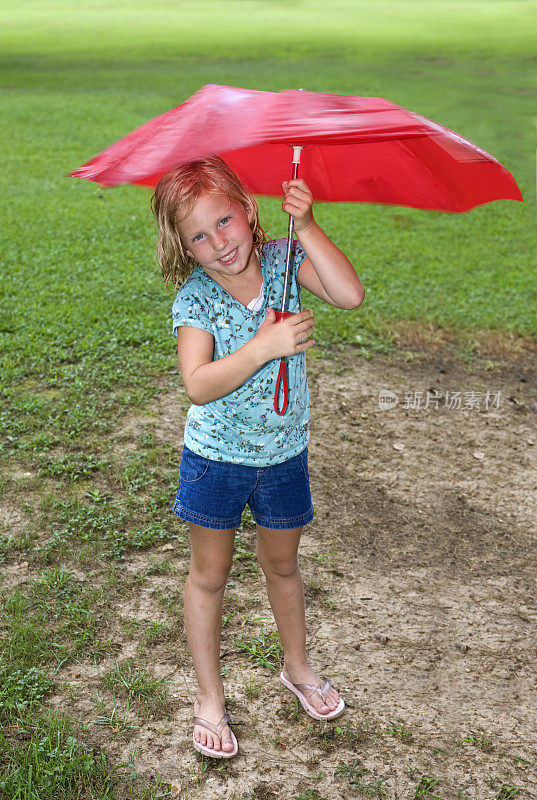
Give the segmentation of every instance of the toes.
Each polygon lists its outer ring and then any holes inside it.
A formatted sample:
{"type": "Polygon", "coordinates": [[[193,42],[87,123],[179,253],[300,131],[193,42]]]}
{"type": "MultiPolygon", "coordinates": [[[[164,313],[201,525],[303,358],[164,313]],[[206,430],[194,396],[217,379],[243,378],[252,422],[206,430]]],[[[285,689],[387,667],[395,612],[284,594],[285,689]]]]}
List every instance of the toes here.
{"type": "Polygon", "coordinates": [[[211,734],[207,734],[203,732],[198,730],[194,734],[196,742],[197,742],[201,745],[210,749],[219,750],[220,748],[220,743],[219,739],[211,734]]]}
{"type": "MultiPolygon", "coordinates": [[[[227,734],[223,734],[222,745],[223,750],[229,752],[233,749],[233,745],[230,734],[226,733],[227,734]]],[[[229,727],[227,730],[229,731],[229,727]]]]}
{"type": "Polygon", "coordinates": [[[330,710],[329,706],[325,703],[319,695],[312,695],[309,699],[309,701],[314,707],[317,712],[321,714],[327,714],[330,710]]]}
{"type": "Polygon", "coordinates": [[[339,696],[335,690],[331,689],[325,701],[318,697],[318,703],[310,697],[310,703],[313,700],[313,703],[317,711],[321,714],[327,714],[335,710],[339,703],[339,696]]]}

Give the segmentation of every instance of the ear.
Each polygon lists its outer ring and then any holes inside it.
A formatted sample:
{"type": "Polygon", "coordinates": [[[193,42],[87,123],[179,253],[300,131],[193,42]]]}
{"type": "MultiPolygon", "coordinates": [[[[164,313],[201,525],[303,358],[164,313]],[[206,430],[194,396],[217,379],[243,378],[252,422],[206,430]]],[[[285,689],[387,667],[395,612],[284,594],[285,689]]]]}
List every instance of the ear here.
{"type": "Polygon", "coordinates": [[[184,253],[189,257],[193,257],[191,250],[188,248],[186,243],[182,235],[179,235],[180,242],[184,253]]]}

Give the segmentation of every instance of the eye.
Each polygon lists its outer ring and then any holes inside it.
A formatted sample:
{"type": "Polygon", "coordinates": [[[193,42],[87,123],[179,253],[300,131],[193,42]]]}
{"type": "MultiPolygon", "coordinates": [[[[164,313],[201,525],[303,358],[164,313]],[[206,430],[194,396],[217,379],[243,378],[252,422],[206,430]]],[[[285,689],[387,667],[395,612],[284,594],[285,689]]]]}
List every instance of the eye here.
{"type": "Polygon", "coordinates": [[[192,242],[200,241],[204,234],[200,233],[193,237],[192,242]]]}
{"type": "Polygon", "coordinates": [[[226,224],[231,218],[230,216],[226,216],[220,220],[220,224],[226,224]]]}

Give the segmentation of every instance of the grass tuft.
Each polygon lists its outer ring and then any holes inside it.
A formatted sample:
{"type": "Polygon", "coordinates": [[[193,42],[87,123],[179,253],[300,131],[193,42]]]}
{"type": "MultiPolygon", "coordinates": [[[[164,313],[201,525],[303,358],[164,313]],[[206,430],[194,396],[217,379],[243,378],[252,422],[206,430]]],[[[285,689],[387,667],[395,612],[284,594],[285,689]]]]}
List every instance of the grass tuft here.
{"type": "Polygon", "coordinates": [[[270,633],[265,632],[262,624],[257,635],[249,635],[243,632],[239,638],[234,640],[235,645],[239,651],[246,654],[250,662],[255,666],[276,671],[280,669],[283,657],[283,648],[278,634],[274,632],[270,633]]]}
{"type": "Polygon", "coordinates": [[[101,675],[101,682],[104,687],[119,692],[130,700],[135,700],[145,711],[158,709],[164,706],[168,697],[167,689],[165,685],[166,679],[154,677],[144,668],[139,668],[130,658],[122,662],[117,662],[112,669],[107,671],[101,675]]]}

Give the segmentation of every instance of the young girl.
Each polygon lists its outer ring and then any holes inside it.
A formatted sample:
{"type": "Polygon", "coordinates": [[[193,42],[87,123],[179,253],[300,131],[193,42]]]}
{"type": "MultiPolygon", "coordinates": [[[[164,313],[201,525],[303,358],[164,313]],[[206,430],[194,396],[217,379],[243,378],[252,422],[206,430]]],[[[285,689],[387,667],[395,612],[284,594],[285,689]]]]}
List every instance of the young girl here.
{"type": "Polygon", "coordinates": [[[360,306],[365,292],[349,260],[328,238],[313,219],[311,193],[303,179],[283,182],[283,210],[293,216],[296,235],[287,307],[294,315],[276,323],[274,309],[281,309],[287,240],[267,241],[261,227],[256,202],[221,158],[213,156],[173,169],[162,177],[152,197],[152,208],[159,226],[158,255],[164,278],[179,288],[173,307],[173,331],[178,335],[178,357],[185,390],[192,403],[187,417],[174,513],[190,524],[191,560],[185,591],[184,620],[198,685],[194,709],[193,743],[196,750],[211,757],[233,757],[238,751],[237,739],[228,724],[219,662],[222,600],[233,557],[235,531],[247,503],[257,526],[257,558],[266,578],[268,595],[282,642],[285,662],[279,680],[298,697],[305,710],[316,719],[330,720],[344,712],[344,703],[335,690],[310,667],[306,654],[304,594],[296,555],[303,528],[313,517],[307,461],[309,406],[305,352],[314,345],[312,311],[300,309],[301,285],[330,305],[349,310],[360,306]],[[277,414],[272,404],[280,360],[287,355],[289,403],[284,415],[277,414]]]}

